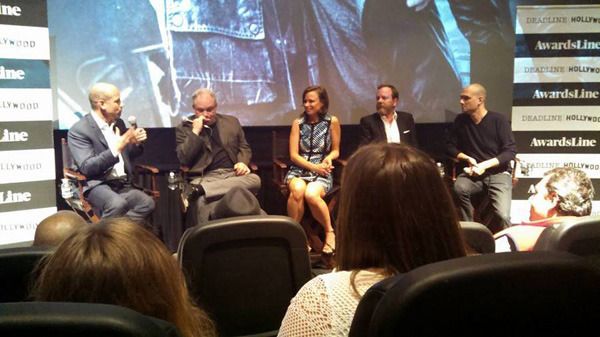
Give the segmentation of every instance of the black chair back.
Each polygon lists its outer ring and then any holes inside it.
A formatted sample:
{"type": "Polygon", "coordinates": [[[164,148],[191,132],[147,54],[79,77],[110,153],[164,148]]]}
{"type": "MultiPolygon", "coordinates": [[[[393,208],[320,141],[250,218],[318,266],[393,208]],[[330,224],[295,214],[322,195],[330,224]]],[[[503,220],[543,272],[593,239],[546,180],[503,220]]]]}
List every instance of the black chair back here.
{"type": "Polygon", "coordinates": [[[113,305],[90,303],[36,302],[23,302],[19,303],[0,303],[0,335],[15,337],[84,337],[177,337],[181,336],[175,327],[171,323],[147,316],[126,308],[113,305]]]}
{"type": "Polygon", "coordinates": [[[373,286],[360,301],[349,336],[438,336],[445,335],[478,336],[489,334],[497,336],[533,335],[554,336],[567,336],[594,330],[600,317],[600,272],[584,262],[582,258],[563,252],[512,252],[465,257],[426,265],[373,286]],[[373,305],[373,296],[380,299],[373,305]],[[366,305],[371,311],[362,309],[366,305]],[[489,332],[483,333],[481,327],[489,332]]]}
{"type": "Polygon", "coordinates": [[[53,250],[43,247],[20,247],[16,248],[0,249],[0,302],[14,302],[25,301],[28,299],[30,286],[34,280],[35,276],[33,273],[40,259],[48,254],[53,250]]]}
{"type": "Polygon", "coordinates": [[[492,232],[484,225],[480,223],[476,222],[466,221],[460,221],[460,225],[463,237],[468,246],[473,249],[477,253],[481,254],[494,253],[495,251],[495,243],[492,232]]]}
{"type": "Polygon", "coordinates": [[[600,256],[600,216],[586,216],[569,219],[564,222],[547,227],[541,234],[534,247],[534,251],[566,251],[581,256],[600,256]]]}
{"type": "Polygon", "coordinates": [[[190,291],[198,303],[209,313],[216,323],[220,336],[237,336],[264,333],[276,334],[292,297],[311,276],[309,260],[306,248],[306,237],[302,228],[289,217],[281,216],[260,215],[229,218],[212,221],[201,227],[190,228],[183,234],[178,251],[178,257],[185,273],[190,291]]]}

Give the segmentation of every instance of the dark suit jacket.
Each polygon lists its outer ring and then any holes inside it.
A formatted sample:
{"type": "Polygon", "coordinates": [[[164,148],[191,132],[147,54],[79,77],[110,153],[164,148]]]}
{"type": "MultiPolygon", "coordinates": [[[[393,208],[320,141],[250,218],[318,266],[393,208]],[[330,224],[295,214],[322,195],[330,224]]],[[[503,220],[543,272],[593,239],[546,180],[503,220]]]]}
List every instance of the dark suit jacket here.
{"type": "MultiPolygon", "coordinates": [[[[191,122],[184,122],[176,127],[176,148],[177,156],[181,164],[190,167],[190,173],[201,174],[209,166],[213,159],[213,155],[210,140],[210,129],[204,129],[199,135],[193,134],[191,122]]],[[[222,145],[227,154],[233,163],[242,162],[248,165],[251,159],[252,153],[250,147],[245,138],[244,132],[237,118],[232,116],[227,115],[217,114],[216,124],[212,127],[217,127],[222,145]]]]}
{"type": "MultiPolygon", "coordinates": [[[[110,150],[106,140],[100,129],[90,113],[89,113],[72,126],[68,133],[68,146],[75,163],[78,171],[87,177],[87,185],[84,186],[84,193],[96,186],[104,182],[114,165],[119,162],[119,157],[115,157],[110,150]]],[[[132,159],[143,153],[143,147],[138,145],[130,144],[124,150],[121,154],[124,160],[125,170],[129,173],[133,172],[133,168],[132,159]]],[[[127,129],[122,119],[118,119],[114,122],[123,134],[127,129]]]]}
{"type": "MultiPolygon", "coordinates": [[[[361,118],[360,123],[360,146],[370,143],[379,142],[386,142],[387,140],[384,123],[378,113],[374,113],[372,114],[361,118]]],[[[417,147],[418,146],[415,127],[415,123],[412,114],[401,111],[396,111],[397,115],[397,123],[400,135],[400,142],[417,147]]]]}

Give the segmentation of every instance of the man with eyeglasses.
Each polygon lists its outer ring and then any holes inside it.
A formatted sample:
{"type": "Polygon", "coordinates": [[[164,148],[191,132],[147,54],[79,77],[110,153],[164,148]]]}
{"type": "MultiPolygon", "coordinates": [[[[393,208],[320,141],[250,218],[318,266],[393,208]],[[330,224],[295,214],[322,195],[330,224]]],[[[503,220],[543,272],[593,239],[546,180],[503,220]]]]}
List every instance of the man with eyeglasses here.
{"type": "Polygon", "coordinates": [[[545,173],[543,178],[531,189],[533,193],[529,199],[530,207],[530,221],[503,230],[494,235],[498,252],[510,250],[521,251],[528,251],[532,250],[542,231],[547,227],[564,221],[572,217],[590,216],[592,208],[592,200],[594,196],[594,189],[591,179],[581,170],[569,167],[562,167],[553,169],[545,173]]]}
{"type": "Polygon", "coordinates": [[[104,218],[126,216],[138,221],[142,222],[151,214],[155,207],[153,199],[140,190],[133,187],[129,176],[133,171],[133,159],[143,153],[143,143],[148,138],[144,128],[126,127],[124,121],[120,118],[123,107],[119,89],[111,83],[95,83],[89,93],[89,99],[92,111],[72,126],[68,133],[68,146],[79,172],[87,177],[87,183],[84,187],[83,193],[93,208],[95,213],[104,218]]]}
{"type": "Polygon", "coordinates": [[[194,115],[190,118],[186,118],[176,129],[176,150],[178,158],[181,164],[189,167],[190,186],[193,186],[193,192],[188,194],[188,201],[197,203],[196,218],[188,218],[188,224],[192,223],[205,222],[208,218],[211,203],[219,199],[234,186],[243,187],[255,193],[260,189],[260,179],[257,175],[250,172],[249,165],[252,153],[239,121],[236,117],[217,113],[217,100],[213,90],[202,88],[195,91],[192,96],[194,115]]]}

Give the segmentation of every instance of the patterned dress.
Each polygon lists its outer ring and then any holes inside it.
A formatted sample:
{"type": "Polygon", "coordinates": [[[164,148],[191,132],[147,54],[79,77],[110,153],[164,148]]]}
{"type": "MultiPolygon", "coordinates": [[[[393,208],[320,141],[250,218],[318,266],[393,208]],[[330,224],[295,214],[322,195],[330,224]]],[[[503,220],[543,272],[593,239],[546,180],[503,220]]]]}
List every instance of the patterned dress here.
{"type": "MultiPolygon", "coordinates": [[[[301,117],[299,121],[300,136],[299,137],[299,154],[308,161],[315,164],[321,163],[323,159],[331,150],[332,143],[330,130],[331,120],[331,116],[327,113],[317,122],[313,124],[308,123],[305,116],[301,117]]],[[[290,169],[287,174],[285,180],[287,184],[292,178],[297,177],[301,178],[307,182],[311,182],[315,181],[323,185],[325,192],[329,191],[333,184],[333,177],[331,173],[326,176],[319,175],[309,170],[304,169],[295,165],[291,165],[290,169]]]]}

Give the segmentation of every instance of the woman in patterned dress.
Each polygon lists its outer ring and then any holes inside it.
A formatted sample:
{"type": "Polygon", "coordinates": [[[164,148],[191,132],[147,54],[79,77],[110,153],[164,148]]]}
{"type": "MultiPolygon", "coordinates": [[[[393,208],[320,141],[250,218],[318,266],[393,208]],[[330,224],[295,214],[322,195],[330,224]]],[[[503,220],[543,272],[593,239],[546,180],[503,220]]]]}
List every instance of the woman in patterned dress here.
{"type": "Polygon", "coordinates": [[[329,115],[328,111],[329,101],[326,89],[320,86],[310,86],[303,91],[304,113],[292,123],[289,144],[290,157],[293,163],[285,178],[290,192],[287,205],[287,212],[290,217],[299,222],[302,218],[307,204],[315,220],[324,227],[325,239],[322,253],[331,255],[335,250],[335,235],[327,205],[323,199],[324,195],[331,189],[333,182],[332,172],[333,168],[332,161],[338,158],[341,133],[340,121],[334,116],[329,115]]]}

